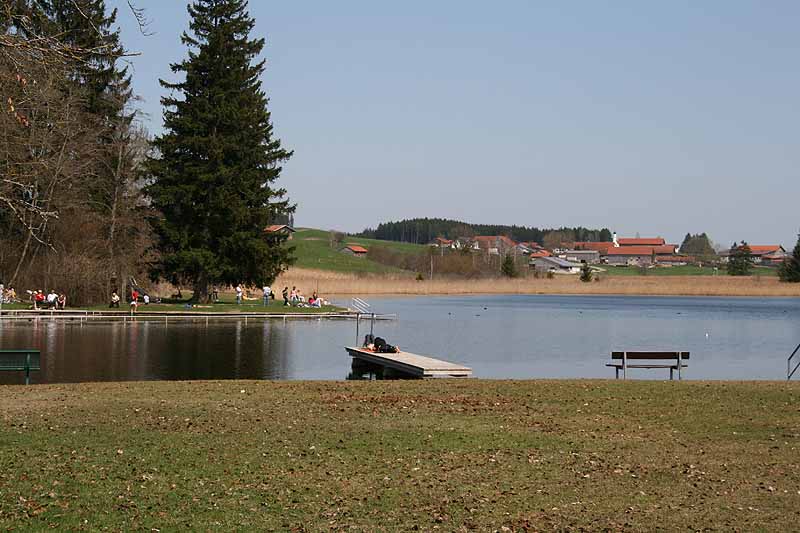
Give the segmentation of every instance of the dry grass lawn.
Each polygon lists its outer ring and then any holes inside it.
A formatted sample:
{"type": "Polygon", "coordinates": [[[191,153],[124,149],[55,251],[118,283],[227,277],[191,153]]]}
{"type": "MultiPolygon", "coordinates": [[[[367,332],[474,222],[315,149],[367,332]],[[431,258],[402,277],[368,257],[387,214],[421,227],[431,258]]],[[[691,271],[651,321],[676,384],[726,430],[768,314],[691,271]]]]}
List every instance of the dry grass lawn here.
{"type": "Polygon", "coordinates": [[[795,383],[749,383],[467,380],[420,382],[164,382],[3,387],[0,395],[0,527],[5,530],[140,531],[192,530],[331,531],[409,531],[690,530],[795,531],[800,520],[800,387],[795,383]]]}
{"type": "Polygon", "coordinates": [[[417,281],[407,276],[372,274],[357,274],[305,269],[293,269],[279,277],[273,286],[278,288],[296,286],[309,293],[315,289],[324,295],[376,295],[387,294],[416,295],[451,294],[600,294],[641,295],[741,296],[781,296],[800,297],[800,283],[782,283],[775,277],[685,276],[601,276],[599,281],[581,283],[577,276],[557,276],[553,279],[537,278],[463,280],[433,280],[417,281]]]}

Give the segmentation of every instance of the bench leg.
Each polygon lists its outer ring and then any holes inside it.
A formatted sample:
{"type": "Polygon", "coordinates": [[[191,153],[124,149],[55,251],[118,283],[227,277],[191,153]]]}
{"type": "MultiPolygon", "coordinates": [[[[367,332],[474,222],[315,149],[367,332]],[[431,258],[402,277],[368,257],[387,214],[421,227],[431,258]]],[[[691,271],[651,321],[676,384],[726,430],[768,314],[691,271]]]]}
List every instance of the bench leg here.
{"type": "Polygon", "coordinates": [[[25,384],[28,385],[29,385],[30,379],[30,367],[26,367],[25,374],[25,384]]]}
{"type": "Polygon", "coordinates": [[[619,367],[615,367],[615,377],[618,381],[619,377],[619,367]]]}
{"type": "Polygon", "coordinates": [[[670,380],[673,380],[673,368],[668,369],[670,370],[670,380]]]}

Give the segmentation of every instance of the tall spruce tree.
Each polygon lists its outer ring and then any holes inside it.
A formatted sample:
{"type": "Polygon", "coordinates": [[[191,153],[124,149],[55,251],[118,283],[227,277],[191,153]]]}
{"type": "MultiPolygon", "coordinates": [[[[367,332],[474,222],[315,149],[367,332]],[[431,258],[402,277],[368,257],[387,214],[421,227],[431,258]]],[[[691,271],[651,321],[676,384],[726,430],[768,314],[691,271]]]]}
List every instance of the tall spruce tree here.
{"type": "Polygon", "coordinates": [[[148,162],[152,182],[147,189],[153,205],[162,215],[152,220],[159,241],[160,257],[152,272],[175,283],[191,283],[196,301],[206,298],[210,284],[269,283],[293,261],[284,237],[265,238],[264,229],[269,223],[295,210],[286,198],[286,190],[274,186],[282,170],[280,165],[292,156],[274,136],[266,97],[259,78],[264,70],[264,62],[256,60],[264,47],[264,39],[249,38],[255,22],[247,13],[247,0],[195,0],[188,6],[191,33],[185,32],[181,40],[189,49],[188,58],[171,66],[173,72],[183,73],[185,79],[177,83],[161,82],[162,86],[174,92],[163,99],[165,133],[154,141],[160,156],[148,162]]]}
{"type": "Polygon", "coordinates": [[[795,283],[800,282],[800,233],[798,236],[798,240],[791,255],[779,266],[779,276],[781,281],[788,282],[793,282],[795,283]]]}
{"type": "Polygon", "coordinates": [[[735,242],[731,248],[727,268],[727,273],[732,276],[749,276],[752,270],[753,264],[752,252],[748,244],[743,240],[738,246],[735,242]]]}

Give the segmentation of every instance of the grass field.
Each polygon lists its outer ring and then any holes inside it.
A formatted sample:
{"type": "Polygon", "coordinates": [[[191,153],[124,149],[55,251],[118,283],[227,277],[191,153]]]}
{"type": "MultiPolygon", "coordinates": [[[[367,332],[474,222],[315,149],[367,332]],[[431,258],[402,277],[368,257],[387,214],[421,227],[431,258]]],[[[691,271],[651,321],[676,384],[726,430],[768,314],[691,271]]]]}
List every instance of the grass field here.
{"type": "MultiPolygon", "coordinates": [[[[279,288],[275,300],[270,300],[269,306],[264,306],[261,298],[246,300],[240,305],[236,305],[234,292],[230,291],[220,294],[219,302],[212,304],[205,304],[189,305],[188,301],[171,303],[165,303],[144,305],[141,301],[137,311],[139,313],[155,312],[188,313],[201,313],[205,312],[224,313],[257,313],[280,314],[316,314],[343,311],[340,307],[327,305],[320,308],[306,307],[284,306],[279,288]]],[[[120,302],[120,308],[109,308],[108,304],[92,306],[74,307],[68,306],[68,310],[81,310],[130,313],[130,305],[126,302],[120,302]]],[[[25,303],[3,304],[3,310],[29,310],[32,306],[26,302],[25,303]]],[[[310,296],[311,290],[305,295],[310,296]]]]}
{"type": "MultiPolygon", "coordinates": [[[[290,244],[296,247],[295,255],[297,258],[296,267],[341,272],[364,273],[392,273],[403,272],[398,269],[386,266],[363,257],[356,257],[341,253],[338,246],[331,247],[330,232],[321,230],[301,228],[297,230],[290,244]]],[[[409,253],[420,253],[426,250],[425,246],[413,244],[351,237],[346,237],[341,247],[347,244],[358,244],[368,249],[375,246],[381,246],[398,252],[409,253]]]]}
{"type": "Polygon", "coordinates": [[[791,531],[800,523],[800,385],[793,383],[546,381],[517,382],[468,380],[421,382],[166,382],[3,387],[0,401],[0,528],[7,530],[129,530],[394,531],[696,530],[791,531]]]}

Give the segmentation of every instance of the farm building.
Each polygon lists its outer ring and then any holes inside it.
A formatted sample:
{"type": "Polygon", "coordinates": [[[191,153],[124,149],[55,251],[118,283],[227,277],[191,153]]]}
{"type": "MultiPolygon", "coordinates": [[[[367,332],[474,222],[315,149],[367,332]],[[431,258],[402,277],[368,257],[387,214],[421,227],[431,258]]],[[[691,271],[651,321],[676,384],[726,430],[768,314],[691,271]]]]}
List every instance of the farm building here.
{"type": "Polygon", "coordinates": [[[369,250],[359,245],[349,244],[342,249],[341,252],[346,254],[351,255],[358,257],[362,257],[367,255],[368,251],[369,250]]]}
{"type": "MultiPolygon", "coordinates": [[[[748,245],[751,251],[751,256],[754,263],[773,266],[781,264],[786,258],[787,254],[784,248],[780,245],[748,245]]],[[[727,262],[733,250],[731,249],[720,253],[721,262],[727,262]]]]}
{"type": "Polygon", "coordinates": [[[592,264],[600,263],[600,252],[596,250],[568,250],[559,255],[560,257],[569,261],[579,263],[583,261],[592,264]]]}
{"type": "Polygon", "coordinates": [[[657,261],[661,258],[675,255],[677,246],[673,245],[642,245],[638,246],[623,246],[610,248],[606,256],[606,262],[610,265],[650,265],[657,261]]]}
{"type": "Polygon", "coordinates": [[[552,272],[558,274],[575,274],[579,273],[581,269],[581,265],[556,257],[537,257],[530,260],[529,267],[540,273],[552,272]]]}
{"type": "Polygon", "coordinates": [[[266,227],[263,231],[268,237],[273,236],[286,236],[287,240],[292,240],[292,235],[296,230],[288,225],[271,225],[266,227]]]}

